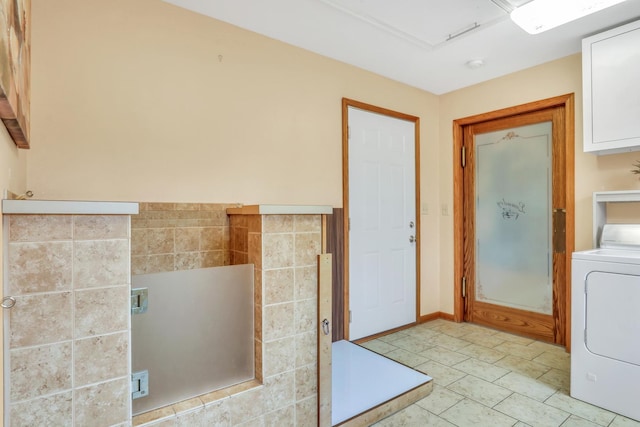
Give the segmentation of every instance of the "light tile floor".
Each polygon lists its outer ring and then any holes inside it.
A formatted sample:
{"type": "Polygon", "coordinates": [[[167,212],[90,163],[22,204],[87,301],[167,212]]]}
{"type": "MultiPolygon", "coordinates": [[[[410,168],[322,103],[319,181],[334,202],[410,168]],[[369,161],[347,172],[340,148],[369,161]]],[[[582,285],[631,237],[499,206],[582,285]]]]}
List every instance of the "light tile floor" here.
{"type": "Polygon", "coordinates": [[[569,393],[570,377],[570,355],[561,347],[467,323],[456,323],[438,319],[364,343],[364,347],[419,370],[433,377],[434,387],[430,395],[399,412],[377,423],[376,427],[415,426],[457,426],[461,427],[480,426],[510,426],[521,427],[532,426],[593,427],[598,426],[621,427],[640,427],[640,423],[570,397],[569,393]]]}

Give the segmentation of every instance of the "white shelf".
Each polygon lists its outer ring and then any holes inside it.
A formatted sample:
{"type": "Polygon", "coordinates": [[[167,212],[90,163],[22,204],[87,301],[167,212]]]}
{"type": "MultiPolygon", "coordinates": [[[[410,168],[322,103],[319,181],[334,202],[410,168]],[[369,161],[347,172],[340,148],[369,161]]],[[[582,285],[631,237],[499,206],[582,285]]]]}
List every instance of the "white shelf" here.
{"type": "Polygon", "coordinates": [[[89,201],[62,201],[40,200],[16,200],[4,199],[2,202],[2,214],[32,214],[85,215],[89,214],[104,215],[129,215],[138,213],[138,203],[132,202],[111,202],[89,201]]]}
{"type": "Polygon", "coordinates": [[[593,247],[595,248],[599,247],[600,234],[607,218],[607,203],[627,203],[640,202],[640,190],[626,190],[624,191],[617,191],[595,192],[593,194],[593,247]]]}

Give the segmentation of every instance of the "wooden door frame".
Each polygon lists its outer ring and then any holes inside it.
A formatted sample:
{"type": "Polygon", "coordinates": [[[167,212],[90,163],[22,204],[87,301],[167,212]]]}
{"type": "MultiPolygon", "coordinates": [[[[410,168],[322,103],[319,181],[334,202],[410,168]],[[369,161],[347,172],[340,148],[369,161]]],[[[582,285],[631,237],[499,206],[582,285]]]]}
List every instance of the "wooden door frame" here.
{"type": "Polygon", "coordinates": [[[343,254],[344,258],[343,275],[343,284],[344,302],[343,313],[344,337],[349,337],[349,236],[349,149],[348,108],[351,107],[399,119],[410,121],[414,123],[414,141],[415,149],[414,154],[415,172],[415,217],[417,242],[416,247],[416,320],[416,324],[420,317],[420,232],[421,228],[420,219],[420,171],[419,166],[420,148],[420,117],[409,115],[347,98],[342,98],[342,152],[343,166],[342,170],[343,182],[343,238],[344,245],[343,254]]]}
{"type": "Polygon", "coordinates": [[[574,180],[575,118],[574,93],[563,95],[503,109],[458,119],[453,121],[453,194],[454,214],[453,212],[454,234],[454,320],[462,323],[464,314],[464,299],[462,293],[462,281],[465,269],[464,258],[464,213],[463,168],[461,160],[461,153],[464,141],[463,136],[465,126],[497,119],[505,118],[555,107],[564,107],[565,134],[563,145],[565,152],[564,178],[566,185],[565,189],[566,205],[566,240],[565,300],[564,314],[565,320],[565,344],[568,351],[570,349],[571,315],[571,257],[574,250],[575,240],[575,203],[574,180]]]}

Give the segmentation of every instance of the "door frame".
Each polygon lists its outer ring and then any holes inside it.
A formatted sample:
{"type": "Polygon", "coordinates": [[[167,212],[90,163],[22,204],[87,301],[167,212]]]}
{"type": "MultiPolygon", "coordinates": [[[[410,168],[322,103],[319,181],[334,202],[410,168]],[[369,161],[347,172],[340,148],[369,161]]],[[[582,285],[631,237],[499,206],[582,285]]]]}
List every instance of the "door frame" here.
{"type": "MultiPolygon", "coordinates": [[[[418,238],[416,249],[416,281],[415,285],[416,293],[416,324],[420,316],[420,245],[421,241],[420,234],[421,227],[420,222],[420,174],[419,163],[420,153],[419,149],[420,143],[419,135],[420,121],[419,117],[406,114],[347,98],[342,98],[342,157],[343,163],[342,167],[343,187],[343,255],[344,259],[343,276],[343,286],[344,304],[342,314],[344,327],[343,336],[348,340],[349,334],[349,259],[349,142],[349,124],[348,109],[351,107],[403,120],[414,122],[414,133],[415,188],[415,202],[416,234],[418,238]]],[[[393,330],[405,328],[401,327],[393,330]]]]}
{"type": "Polygon", "coordinates": [[[510,117],[556,107],[564,107],[564,114],[565,136],[562,142],[565,153],[565,162],[564,169],[566,208],[565,260],[566,264],[565,275],[565,305],[564,309],[565,341],[566,349],[570,350],[571,335],[571,257],[574,250],[575,240],[575,203],[574,180],[575,118],[574,93],[554,97],[454,120],[453,125],[453,198],[454,211],[453,215],[454,231],[454,320],[462,323],[464,315],[463,278],[466,266],[464,258],[464,212],[463,169],[462,158],[464,130],[466,126],[492,120],[510,117]]]}

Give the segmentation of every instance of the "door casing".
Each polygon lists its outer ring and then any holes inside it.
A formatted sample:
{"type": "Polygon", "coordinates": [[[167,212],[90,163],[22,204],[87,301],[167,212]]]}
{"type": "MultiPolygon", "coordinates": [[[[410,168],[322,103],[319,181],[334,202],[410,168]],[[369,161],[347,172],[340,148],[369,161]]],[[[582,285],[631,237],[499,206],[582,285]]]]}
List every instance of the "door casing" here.
{"type": "Polygon", "coordinates": [[[395,118],[414,122],[415,134],[414,140],[415,146],[415,201],[416,235],[418,239],[416,247],[416,323],[420,316],[420,218],[419,210],[420,202],[420,186],[419,151],[420,141],[419,136],[420,118],[347,98],[342,98],[342,132],[343,162],[343,222],[344,226],[343,237],[344,246],[343,253],[344,258],[343,279],[344,304],[343,313],[344,337],[349,337],[349,232],[348,228],[349,220],[349,133],[348,108],[352,107],[395,118]]]}
{"type": "Polygon", "coordinates": [[[497,119],[506,118],[556,107],[563,107],[564,115],[563,119],[565,128],[564,141],[559,141],[565,152],[565,159],[564,172],[566,207],[565,261],[566,267],[564,276],[565,284],[565,306],[563,311],[565,346],[570,350],[571,312],[571,255],[574,249],[575,233],[574,159],[574,94],[567,94],[555,97],[455,120],[453,124],[453,135],[454,163],[453,168],[454,208],[454,319],[457,323],[463,321],[464,311],[464,300],[462,288],[463,277],[466,268],[464,256],[464,221],[469,219],[464,218],[464,190],[462,156],[462,150],[464,139],[464,131],[467,126],[497,119]]]}

